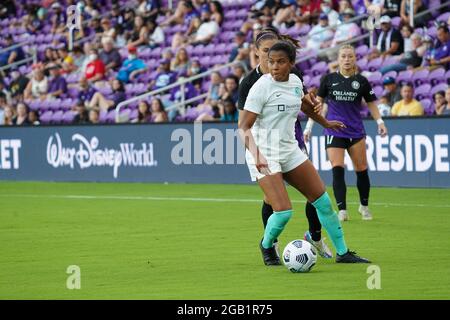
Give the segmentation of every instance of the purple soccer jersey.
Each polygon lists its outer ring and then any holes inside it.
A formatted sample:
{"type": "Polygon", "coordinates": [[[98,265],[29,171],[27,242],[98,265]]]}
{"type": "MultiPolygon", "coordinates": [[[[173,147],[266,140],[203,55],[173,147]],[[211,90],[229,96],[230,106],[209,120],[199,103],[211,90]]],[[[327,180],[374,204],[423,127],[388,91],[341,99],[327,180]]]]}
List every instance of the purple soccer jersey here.
{"type": "Polygon", "coordinates": [[[343,122],[347,127],[339,131],[335,131],[330,129],[325,129],[323,134],[344,138],[350,138],[354,139],[363,137],[366,135],[360,111],[362,111],[362,97],[368,103],[378,100],[372,89],[371,85],[365,77],[359,74],[347,78],[337,72],[327,75],[322,79],[319,90],[318,95],[325,100],[328,106],[327,120],[335,120],[343,122]]]}

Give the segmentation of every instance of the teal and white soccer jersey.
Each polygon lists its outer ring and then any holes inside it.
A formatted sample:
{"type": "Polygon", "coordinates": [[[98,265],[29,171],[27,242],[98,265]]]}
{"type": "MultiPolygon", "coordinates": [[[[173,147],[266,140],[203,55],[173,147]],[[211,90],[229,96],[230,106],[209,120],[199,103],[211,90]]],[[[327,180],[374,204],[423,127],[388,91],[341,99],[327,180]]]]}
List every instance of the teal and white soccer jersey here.
{"type": "MultiPolygon", "coordinates": [[[[301,100],[304,95],[302,82],[299,77],[294,74],[290,74],[289,81],[283,82],[276,82],[269,73],[259,79],[252,87],[249,92],[244,108],[246,110],[258,114],[258,116],[251,130],[257,145],[261,153],[265,156],[269,163],[269,168],[272,173],[279,172],[287,172],[295,168],[307,159],[306,155],[298,148],[298,143],[295,137],[295,123],[301,107],[301,100]]],[[[247,163],[253,180],[259,179],[264,176],[256,170],[255,161],[248,150],[246,156],[247,163]]]]}

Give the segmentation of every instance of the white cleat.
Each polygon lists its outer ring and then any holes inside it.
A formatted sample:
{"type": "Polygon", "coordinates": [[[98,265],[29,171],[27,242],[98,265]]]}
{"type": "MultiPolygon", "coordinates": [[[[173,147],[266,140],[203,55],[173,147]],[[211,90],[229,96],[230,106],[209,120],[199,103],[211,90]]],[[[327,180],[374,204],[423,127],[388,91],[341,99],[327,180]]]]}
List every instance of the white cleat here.
{"type": "Polygon", "coordinates": [[[348,215],[347,210],[339,210],[338,215],[339,221],[347,221],[349,220],[349,216],[348,215]]]}
{"type": "Polygon", "coordinates": [[[371,213],[368,207],[368,206],[359,205],[359,210],[358,210],[362,217],[362,220],[372,220],[373,218],[371,213]]]}
{"type": "Polygon", "coordinates": [[[304,239],[312,245],[317,250],[319,255],[324,258],[328,259],[333,258],[333,255],[330,249],[324,241],[323,238],[321,240],[317,241],[312,240],[311,236],[309,231],[306,231],[304,235],[304,239]]]}

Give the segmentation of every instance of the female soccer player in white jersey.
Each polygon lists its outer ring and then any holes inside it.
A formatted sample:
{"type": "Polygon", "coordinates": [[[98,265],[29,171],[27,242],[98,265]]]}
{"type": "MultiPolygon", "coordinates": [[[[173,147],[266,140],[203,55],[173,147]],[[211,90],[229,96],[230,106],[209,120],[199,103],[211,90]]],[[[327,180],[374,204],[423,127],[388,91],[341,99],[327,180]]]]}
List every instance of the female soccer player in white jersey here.
{"type": "MultiPolygon", "coordinates": [[[[243,111],[246,100],[251,87],[257,82],[259,78],[268,72],[268,52],[272,45],[281,40],[285,40],[297,45],[295,40],[286,35],[281,35],[276,28],[267,27],[262,29],[255,39],[255,45],[257,54],[259,58],[259,65],[248,74],[242,81],[239,86],[239,91],[238,108],[243,111]]],[[[326,244],[321,234],[322,227],[315,208],[310,202],[307,202],[305,208],[306,215],[309,227],[307,232],[305,232],[304,238],[314,246],[317,250],[319,255],[325,258],[333,258],[332,252],[326,244]]],[[[318,114],[314,112],[314,107],[310,108],[306,108],[306,103],[302,103],[302,108],[305,113],[327,128],[341,128],[342,123],[335,121],[328,121],[318,114]]],[[[298,118],[295,125],[295,134],[299,147],[303,152],[308,153],[303,138],[303,132],[298,118]]],[[[268,219],[273,213],[273,209],[267,201],[263,201],[262,210],[262,217],[264,229],[266,227],[268,219]]],[[[303,81],[300,71],[294,67],[290,72],[295,74],[303,81]]],[[[310,97],[306,96],[305,100],[312,106],[313,102],[314,96],[310,97]]],[[[276,238],[274,244],[277,249],[278,243],[276,238]]],[[[304,94],[307,95],[307,89],[303,87],[304,94]]]]}
{"type": "Polygon", "coordinates": [[[336,262],[345,263],[368,263],[369,261],[348,250],[337,214],[333,211],[330,199],[323,183],[314,167],[305,154],[299,149],[295,136],[295,123],[301,107],[301,99],[303,95],[303,85],[299,77],[291,73],[296,57],[295,47],[289,42],[279,41],[269,49],[269,74],[263,75],[251,88],[245,104],[244,111],[240,113],[239,133],[247,149],[246,159],[252,179],[258,183],[273,208],[274,212],[268,220],[260,246],[265,265],[281,265],[279,258],[273,245],[273,241],[280,235],[292,215],[292,206],[285,186],[284,180],[303,194],[313,205],[316,209],[321,223],[329,235],[337,251],[336,262]]]}
{"type": "MultiPolygon", "coordinates": [[[[327,154],[332,166],[334,195],[339,209],[339,220],[344,221],[349,220],[346,204],[346,189],[344,165],[345,149],[347,151],[353,163],[357,178],[357,188],[359,192],[360,200],[359,210],[363,220],[371,220],[372,216],[368,207],[370,187],[366,154],[365,131],[361,115],[363,97],[366,102],[373,118],[378,123],[378,133],[383,137],[388,133],[375,102],[377,98],[372,89],[370,84],[366,78],[356,72],[356,56],[354,48],[348,44],[339,49],[338,61],[339,67],[338,71],[327,75],[322,79],[317,98],[325,103],[323,113],[330,120],[339,120],[345,124],[346,128],[338,132],[325,129],[327,154]]],[[[313,122],[309,121],[305,129],[305,139],[309,139],[313,122]]]]}

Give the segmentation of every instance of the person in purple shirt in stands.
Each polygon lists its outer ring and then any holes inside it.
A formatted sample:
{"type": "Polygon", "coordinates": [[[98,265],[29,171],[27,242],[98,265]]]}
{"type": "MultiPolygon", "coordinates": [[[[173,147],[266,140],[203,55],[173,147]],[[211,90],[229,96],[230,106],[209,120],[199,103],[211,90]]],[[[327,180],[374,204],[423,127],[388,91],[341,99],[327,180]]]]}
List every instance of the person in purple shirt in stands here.
{"type": "Polygon", "coordinates": [[[109,111],[116,107],[120,102],[126,101],[126,96],[124,84],[119,80],[116,79],[112,81],[112,85],[113,93],[107,98],[100,92],[95,93],[90,102],[88,108],[97,110],[99,109],[105,111],[109,111]]]}
{"type": "Polygon", "coordinates": [[[67,92],[67,83],[64,77],[61,76],[60,72],[61,70],[59,65],[55,64],[56,65],[52,65],[49,69],[51,77],[50,80],[48,90],[48,94],[50,97],[57,98],[61,98],[65,96],[67,92]]]}
{"type": "Polygon", "coordinates": [[[79,82],[80,89],[81,89],[78,93],[77,97],[78,101],[82,102],[83,104],[87,106],[87,105],[97,91],[84,77],[82,77],[79,82]]]}
{"type": "Polygon", "coordinates": [[[434,49],[434,55],[427,61],[430,66],[435,67],[443,66],[447,69],[450,68],[450,36],[448,27],[444,25],[438,26],[437,34],[438,42],[434,49]]]}
{"type": "Polygon", "coordinates": [[[176,78],[176,74],[170,70],[170,60],[161,60],[160,65],[157,70],[158,71],[154,78],[150,83],[149,86],[149,90],[156,90],[167,86],[175,82],[176,78]]]}
{"type": "MultiPolygon", "coordinates": [[[[341,222],[349,219],[346,208],[346,190],[344,164],[345,149],[352,160],[357,177],[357,186],[360,197],[360,205],[359,210],[364,220],[371,220],[372,216],[368,207],[370,187],[366,154],[365,130],[360,112],[363,108],[362,103],[363,97],[367,104],[373,118],[378,123],[378,133],[383,137],[387,135],[387,131],[378,109],[376,102],[377,98],[372,89],[370,84],[366,78],[357,72],[355,49],[350,45],[344,45],[339,49],[338,56],[339,71],[325,75],[322,79],[317,96],[318,101],[325,103],[323,112],[328,120],[342,121],[347,127],[339,131],[325,129],[327,155],[331,162],[333,175],[333,189],[339,211],[338,217],[341,222]]],[[[305,137],[309,140],[312,122],[308,122],[305,131],[305,137]]]]}

